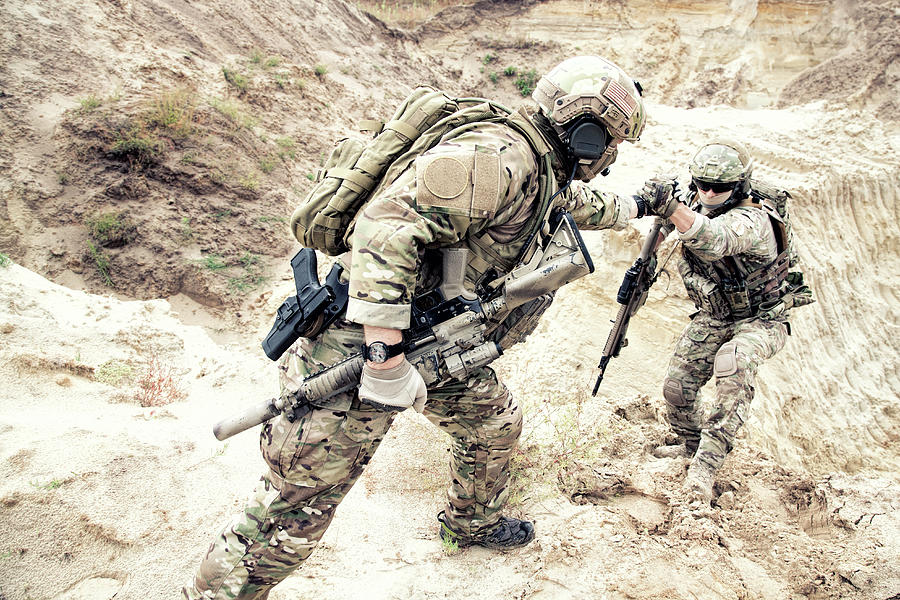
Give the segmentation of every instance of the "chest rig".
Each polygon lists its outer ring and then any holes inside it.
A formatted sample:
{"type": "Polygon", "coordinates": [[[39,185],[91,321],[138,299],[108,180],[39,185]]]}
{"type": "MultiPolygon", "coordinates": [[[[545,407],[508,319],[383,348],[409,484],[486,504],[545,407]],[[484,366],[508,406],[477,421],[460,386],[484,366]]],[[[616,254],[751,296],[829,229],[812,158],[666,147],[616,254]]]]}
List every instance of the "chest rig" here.
{"type": "MultiPolygon", "coordinates": [[[[764,211],[769,218],[775,236],[777,251],[775,258],[761,265],[749,257],[738,255],[726,256],[714,261],[704,260],[684,246],[682,254],[694,276],[706,281],[708,285],[689,285],[686,280],[686,290],[697,308],[710,313],[714,318],[738,320],[759,315],[761,311],[777,303],[787,290],[786,282],[791,260],[791,241],[789,231],[783,219],[774,205],[762,195],[751,192],[750,196],[739,203],[711,211],[707,216],[713,219],[736,207],[751,207],[764,211]]],[[[701,208],[698,201],[691,206],[696,212],[701,208]]]]}

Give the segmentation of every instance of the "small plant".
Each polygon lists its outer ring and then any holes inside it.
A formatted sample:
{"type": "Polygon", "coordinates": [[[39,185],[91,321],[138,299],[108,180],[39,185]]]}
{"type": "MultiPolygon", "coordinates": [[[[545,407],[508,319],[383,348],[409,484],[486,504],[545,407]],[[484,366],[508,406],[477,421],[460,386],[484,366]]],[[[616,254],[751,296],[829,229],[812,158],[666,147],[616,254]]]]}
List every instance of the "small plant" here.
{"type": "Polygon", "coordinates": [[[275,83],[281,90],[286,89],[290,82],[284,75],[280,74],[276,74],[272,77],[275,83]]]}
{"type": "Polygon", "coordinates": [[[512,66],[508,66],[504,69],[503,74],[508,77],[511,77],[517,74],[517,69],[512,66]]]}
{"type": "Polygon", "coordinates": [[[459,552],[459,546],[458,541],[451,539],[444,538],[442,541],[442,551],[444,555],[449,556],[453,556],[459,552]]]}
{"type": "Polygon", "coordinates": [[[194,234],[193,230],[190,225],[191,217],[182,217],[181,221],[181,225],[180,232],[182,239],[187,240],[191,239],[194,234]]]}
{"type": "Polygon", "coordinates": [[[276,164],[275,160],[270,156],[260,158],[259,163],[259,167],[262,172],[266,174],[270,173],[275,169],[276,164]]]}
{"type": "Polygon", "coordinates": [[[250,54],[250,62],[253,64],[258,64],[262,63],[264,56],[262,52],[258,49],[253,49],[250,54]]]}
{"type": "Polygon", "coordinates": [[[296,153],[294,149],[295,143],[291,137],[280,137],[275,139],[275,143],[280,149],[277,154],[283,160],[290,158],[292,159],[296,157],[296,153]]]}
{"type": "Polygon", "coordinates": [[[67,185],[70,179],[69,174],[65,171],[57,172],[57,180],[60,185],[67,185]]]}
{"type": "Polygon", "coordinates": [[[320,78],[324,77],[324,75],[326,75],[328,71],[327,67],[324,65],[319,64],[314,67],[314,72],[316,76],[320,78]]]}
{"type": "Polygon", "coordinates": [[[498,76],[497,72],[491,72],[488,76],[489,79],[492,83],[496,84],[498,81],[498,76]]]}
{"type": "Polygon", "coordinates": [[[105,284],[109,287],[116,287],[110,276],[109,270],[111,265],[109,257],[98,248],[90,241],[88,241],[88,246],[90,255],[93,260],[98,271],[105,284]]]}
{"type": "Polygon", "coordinates": [[[311,173],[307,173],[306,175],[307,179],[311,181],[315,181],[315,175],[311,173]]]}
{"type": "Polygon", "coordinates": [[[94,373],[94,380],[116,387],[128,383],[133,379],[134,373],[134,369],[131,364],[117,359],[111,359],[98,367],[94,373]]]}
{"type": "Polygon", "coordinates": [[[217,221],[220,221],[232,216],[233,212],[229,209],[225,209],[217,211],[213,214],[213,218],[217,221]]]}
{"type": "Polygon", "coordinates": [[[287,218],[282,216],[276,216],[265,215],[257,217],[256,221],[260,223],[267,223],[274,222],[283,223],[287,223],[287,218]]]}
{"type": "Polygon", "coordinates": [[[211,254],[204,257],[199,261],[203,267],[211,271],[219,271],[227,268],[227,264],[223,258],[219,255],[211,254]]]}
{"type": "Polygon", "coordinates": [[[44,483],[30,482],[31,485],[36,488],[42,490],[52,490],[60,488],[64,482],[58,479],[54,479],[44,483]]]}
{"type": "Polygon", "coordinates": [[[529,96],[533,91],[537,83],[539,76],[534,68],[530,70],[520,73],[518,78],[515,80],[514,84],[519,90],[522,96],[529,96]]]}
{"type": "Polygon", "coordinates": [[[229,288],[234,292],[239,293],[245,293],[258,288],[267,280],[262,273],[262,269],[259,256],[246,251],[237,261],[244,270],[244,272],[234,277],[229,278],[228,283],[229,288]]]}
{"type": "Polygon", "coordinates": [[[0,253],[0,267],[5,268],[12,264],[12,261],[9,256],[4,253],[0,253]]]}
{"type": "Polygon", "coordinates": [[[210,105],[221,114],[227,118],[231,122],[235,129],[243,127],[248,129],[254,126],[255,120],[251,117],[245,114],[236,103],[226,100],[214,99],[210,101],[210,105]]]}
{"type": "Polygon", "coordinates": [[[227,67],[223,67],[222,70],[225,80],[231,85],[241,92],[247,91],[248,83],[246,77],[240,73],[227,67]]]}
{"type": "Polygon", "coordinates": [[[498,57],[493,54],[489,53],[483,57],[481,62],[485,65],[487,65],[497,60],[498,57]]]}
{"type": "Polygon", "coordinates": [[[180,380],[173,366],[163,363],[158,357],[153,356],[140,374],[137,381],[137,399],[142,407],[156,407],[166,405],[184,398],[188,395],[182,389],[180,380]]]}
{"type": "Polygon", "coordinates": [[[179,137],[185,137],[191,133],[195,110],[194,95],[190,90],[180,89],[178,90],[164,92],[154,97],[150,103],[150,108],[146,117],[146,123],[149,127],[153,127],[165,130],[170,134],[179,137]]]}
{"type": "Polygon", "coordinates": [[[146,165],[155,161],[162,149],[162,142],[151,133],[147,132],[142,124],[129,123],[117,130],[114,135],[114,140],[108,151],[110,156],[119,159],[125,159],[132,165],[146,165]]]}
{"type": "Polygon", "coordinates": [[[85,223],[89,231],[90,237],[101,246],[109,248],[120,247],[125,245],[134,239],[136,232],[136,227],[123,212],[107,212],[98,214],[87,219],[85,223]]]}
{"type": "Polygon", "coordinates": [[[256,174],[251,172],[244,175],[240,178],[238,182],[241,187],[248,190],[253,191],[257,190],[259,187],[259,182],[256,174]]]}
{"type": "Polygon", "coordinates": [[[95,96],[91,95],[87,97],[79,100],[80,106],[82,112],[89,112],[94,110],[99,107],[103,102],[95,96]]]}
{"type": "Polygon", "coordinates": [[[278,66],[280,63],[280,59],[277,57],[270,57],[265,61],[264,66],[266,68],[272,68],[278,66]]]}

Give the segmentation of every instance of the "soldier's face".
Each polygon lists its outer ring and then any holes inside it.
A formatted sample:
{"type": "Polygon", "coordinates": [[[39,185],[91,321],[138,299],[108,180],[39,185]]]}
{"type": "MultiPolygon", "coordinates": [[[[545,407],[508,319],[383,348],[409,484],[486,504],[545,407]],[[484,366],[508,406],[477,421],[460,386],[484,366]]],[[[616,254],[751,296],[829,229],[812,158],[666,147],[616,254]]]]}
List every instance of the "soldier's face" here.
{"type": "Polygon", "coordinates": [[[708,208],[713,208],[721,205],[731,197],[733,190],[729,190],[717,193],[711,189],[704,190],[702,189],[698,189],[699,199],[702,205],[708,208]]]}

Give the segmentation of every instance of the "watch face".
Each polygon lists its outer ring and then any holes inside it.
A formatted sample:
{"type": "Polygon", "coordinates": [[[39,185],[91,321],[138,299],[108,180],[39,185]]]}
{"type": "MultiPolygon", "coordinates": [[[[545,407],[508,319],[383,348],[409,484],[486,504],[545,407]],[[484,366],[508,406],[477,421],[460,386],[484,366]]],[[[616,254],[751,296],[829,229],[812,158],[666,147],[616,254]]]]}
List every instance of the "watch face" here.
{"type": "Polygon", "coordinates": [[[385,344],[381,342],[374,342],[368,346],[368,358],[371,362],[378,363],[384,363],[387,359],[387,348],[385,344]]]}

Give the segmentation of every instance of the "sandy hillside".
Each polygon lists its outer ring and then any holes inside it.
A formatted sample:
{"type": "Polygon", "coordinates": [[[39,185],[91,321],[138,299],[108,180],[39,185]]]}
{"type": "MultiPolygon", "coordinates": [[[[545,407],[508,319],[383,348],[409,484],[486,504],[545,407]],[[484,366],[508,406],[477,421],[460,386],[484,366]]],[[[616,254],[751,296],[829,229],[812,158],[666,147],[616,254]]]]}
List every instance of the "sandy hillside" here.
{"type": "Polygon", "coordinates": [[[535,520],[538,539],[523,550],[499,555],[478,548],[447,555],[437,540],[434,516],[444,497],[447,440],[420,416],[403,414],[308,563],[271,594],[271,600],[312,597],[325,600],[435,598],[514,599],[900,599],[900,409],[898,371],[898,202],[900,132],[896,119],[900,10],[897,2],[751,1],[688,3],[591,1],[489,2],[456,5],[415,24],[373,3],[140,0],[43,3],[9,0],[0,7],[0,443],[0,600],[172,599],[191,575],[218,527],[240,506],[262,469],[254,431],[216,442],[211,425],[276,391],[276,375],[258,346],[278,305],[291,289],[288,260],[298,247],[288,236],[285,220],[332,142],[365,117],[385,117],[409,89],[421,83],[517,105],[530,78],[573,53],[606,53],[643,82],[652,121],[639,144],[625,147],[603,187],[626,194],[655,172],[681,172],[693,149],[714,134],[743,138],[757,159],[757,175],[791,190],[799,250],[819,302],[797,311],[787,348],[762,369],[750,420],[717,480],[715,506],[701,513],[687,510],[678,491],[685,464],[648,454],[666,437],[660,387],[669,354],[691,308],[678,279],[661,277],[629,331],[630,345],[612,363],[597,398],[590,397],[592,370],[603,350],[620,277],[636,254],[644,222],[623,233],[586,233],[598,272],[562,290],[534,336],[496,361],[497,369],[526,410],[526,428],[515,462],[511,512],[535,520]]]}

